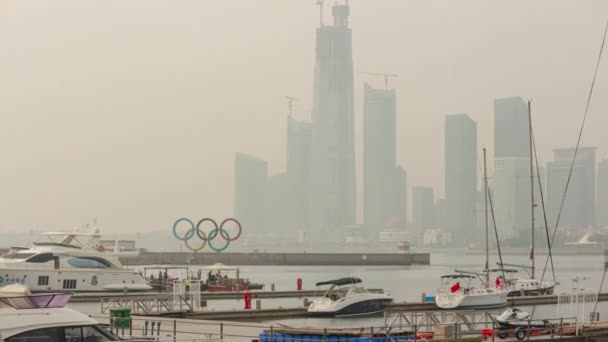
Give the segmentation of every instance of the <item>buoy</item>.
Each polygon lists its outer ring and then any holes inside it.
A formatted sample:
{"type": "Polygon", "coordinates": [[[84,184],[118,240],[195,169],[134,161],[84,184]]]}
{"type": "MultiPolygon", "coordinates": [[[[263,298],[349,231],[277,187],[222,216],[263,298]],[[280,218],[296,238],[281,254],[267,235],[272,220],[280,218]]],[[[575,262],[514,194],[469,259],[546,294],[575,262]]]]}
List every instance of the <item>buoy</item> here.
{"type": "Polygon", "coordinates": [[[99,252],[103,252],[104,251],[104,247],[101,245],[100,244],[97,248],[98,253],[99,252]]]}

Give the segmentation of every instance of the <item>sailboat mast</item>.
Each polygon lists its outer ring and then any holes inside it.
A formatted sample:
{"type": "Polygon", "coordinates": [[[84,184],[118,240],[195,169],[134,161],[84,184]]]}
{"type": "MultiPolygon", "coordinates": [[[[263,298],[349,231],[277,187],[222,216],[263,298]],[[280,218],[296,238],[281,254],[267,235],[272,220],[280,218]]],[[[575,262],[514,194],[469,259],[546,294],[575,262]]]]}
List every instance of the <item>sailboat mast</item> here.
{"type": "Polygon", "coordinates": [[[533,162],[532,139],[533,139],[532,134],[531,106],[531,101],[528,101],[529,133],[529,144],[530,156],[529,160],[530,164],[530,194],[531,222],[531,249],[530,253],[531,269],[531,275],[532,279],[535,279],[535,221],[534,198],[534,183],[533,162]]]}
{"type": "Polygon", "coordinates": [[[485,264],[486,282],[486,286],[489,287],[489,245],[488,222],[488,185],[487,178],[486,155],[486,150],[487,149],[483,148],[483,153],[484,175],[484,201],[485,223],[485,241],[486,253],[485,264]]]}

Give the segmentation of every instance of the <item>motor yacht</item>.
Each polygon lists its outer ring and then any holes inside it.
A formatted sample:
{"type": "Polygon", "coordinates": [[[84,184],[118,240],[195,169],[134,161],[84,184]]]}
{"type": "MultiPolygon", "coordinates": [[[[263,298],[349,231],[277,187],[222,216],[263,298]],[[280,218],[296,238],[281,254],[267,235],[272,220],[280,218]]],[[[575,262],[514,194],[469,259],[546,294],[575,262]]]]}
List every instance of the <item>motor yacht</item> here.
{"type": "MultiPolygon", "coordinates": [[[[152,288],[140,274],[134,271],[125,269],[116,256],[95,250],[95,242],[99,237],[98,232],[73,232],[71,233],[62,233],[67,236],[60,242],[55,241],[35,243],[29,248],[14,248],[7,254],[0,257],[0,286],[11,284],[20,284],[25,285],[33,292],[67,291],[74,292],[99,291],[134,291],[151,290],[152,288]],[[78,238],[84,236],[90,239],[84,243],[79,243],[78,238]]],[[[48,236],[57,236],[59,233],[49,233],[48,236]]]]}
{"type": "Polygon", "coordinates": [[[0,291],[0,342],[52,341],[81,342],[79,341],[94,342],[119,341],[118,337],[109,332],[89,317],[74,310],[63,307],[72,295],[67,293],[32,294],[23,286],[10,285],[3,289],[10,288],[8,292],[0,291]]]}
{"type": "Polygon", "coordinates": [[[362,282],[359,278],[350,277],[316,283],[316,286],[330,286],[326,291],[322,297],[313,299],[312,303],[308,306],[308,313],[314,316],[324,316],[328,317],[341,316],[351,316],[375,314],[384,312],[384,309],[393,301],[391,297],[383,293],[373,293],[358,285],[362,282]]]}

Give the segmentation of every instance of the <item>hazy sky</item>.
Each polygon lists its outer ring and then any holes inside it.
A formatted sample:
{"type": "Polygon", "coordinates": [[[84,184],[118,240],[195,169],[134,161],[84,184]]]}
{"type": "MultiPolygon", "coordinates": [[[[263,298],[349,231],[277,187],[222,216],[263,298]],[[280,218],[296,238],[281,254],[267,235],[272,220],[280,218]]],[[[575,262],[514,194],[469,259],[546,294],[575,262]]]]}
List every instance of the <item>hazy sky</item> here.
{"type": "MultiPolygon", "coordinates": [[[[97,217],[106,232],[167,229],[178,216],[222,218],[232,213],[234,151],[240,151],[267,158],[271,172],[281,172],[285,165],[286,95],[297,96],[296,118],[309,118],[312,99],[315,30],[320,16],[314,0],[70,0],[58,1],[0,0],[0,231],[69,228],[97,217]]],[[[574,146],[608,11],[607,0],[585,1],[450,1],[350,0],[356,89],[357,159],[361,165],[363,81],[382,87],[384,81],[358,73],[362,71],[392,72],[401,75],[390,83],[397,88],[398,131],[398,162],[407,169],[409,186],[434,186],[436,197],[443,197],[443,126],[445,114],[466,112],[478,123],[478,144],[492,152],[493,98],[516,95],[534,99],[533,114],[542,161],[552,160],[551,147],[574,146]]],[[[583,144],[598,147],[598,160],[608,156],[608,96],[608,56],[602,63],[583,144]]],[[[326,1],[326,22],[330,22],[330,1],[326,1]]]]}

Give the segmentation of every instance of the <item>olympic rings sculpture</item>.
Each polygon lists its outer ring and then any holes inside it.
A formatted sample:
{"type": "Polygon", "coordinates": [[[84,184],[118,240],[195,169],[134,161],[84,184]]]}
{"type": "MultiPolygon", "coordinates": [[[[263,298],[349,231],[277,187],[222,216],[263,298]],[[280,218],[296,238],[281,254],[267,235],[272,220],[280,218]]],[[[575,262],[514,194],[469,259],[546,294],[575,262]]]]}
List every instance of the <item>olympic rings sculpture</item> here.
{"type": "Polygon", "coordinates": [[[198,221],[196,225],[190,219],[183,217],[175,221],[173,225],[173,234],[176,239],[183,241],[187,249],[193,252],[197,252],[203,249],[208,245],[210,249],[218,253],[223,251],[228,248],[231,242],[237,240],[241,235],[242,231],[242,227],[239,221],[233,218],[225,218],[218,227],[216,221],[210,218],[204,218],[198,221]],[[238,228],[238,232],[234,237],[230,237],[229,232],[223,227],[230,222],[235,223],[238,228]],[[177,229],[178,225],[183,222],[189,224],[190,228],[181,236],[178,234],[177,229]],[[197,247],[193,247],[189,241],[196,235],[202,242],[201,245],[197,247]],[[202,226],[205,222],[210,222],[214,228],[207,234],[203,231],[202,226]],[[212,241],[219,236],[225,241],[224,245],[221,247],[214,246],[212,241]]]}

